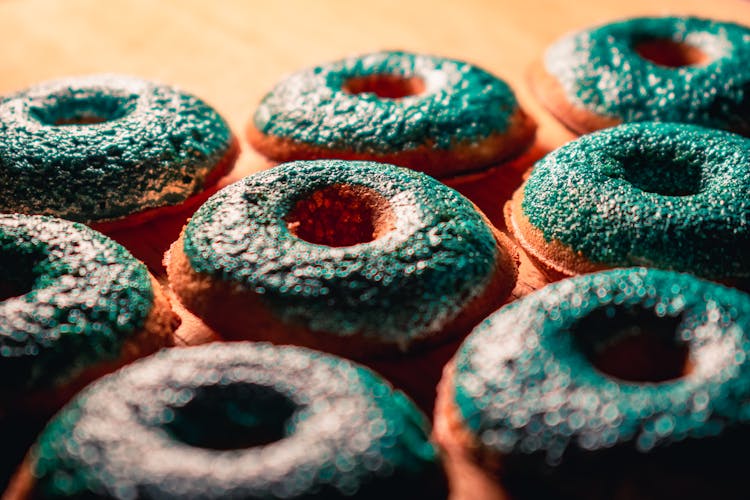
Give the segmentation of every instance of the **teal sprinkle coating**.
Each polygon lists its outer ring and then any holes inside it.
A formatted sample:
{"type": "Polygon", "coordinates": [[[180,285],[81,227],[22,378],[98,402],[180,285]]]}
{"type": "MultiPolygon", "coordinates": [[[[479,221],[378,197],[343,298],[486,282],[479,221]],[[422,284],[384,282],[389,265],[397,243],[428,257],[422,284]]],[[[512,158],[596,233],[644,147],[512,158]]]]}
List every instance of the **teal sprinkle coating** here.
{"type": "Polygon", "coordinates": [[[414,340],[432,334],[455,317],[466,304],[483,290],[494,272],[498,249],[493,233],[471,203],[458,193],[426,175],[395,166],[378,163],[323,160],[288,163],[248,177],[214,195],[197,211],[184,231],[184,251],[195,271],[213,276],[257,292],[276,316],[291,324],[300,324],[311,330],[345,336],[358,334],[405,346],[414,340]],[[330,247],[304,241],[290,232],[285,219],[297,201],[321,189],[338,184],[361,186],[373,189],[388,201],[395,217],[395,229],[370,242],[344,247],[330,247]]]}
{"type": "MultiPolygon", "coordinates": [[[[710,461],[736,461],[736,455],[716,453],[722,445],[714,438],[720,435],[735,436],[750,423],[750,337],[750,295],[684,274],[643,268],[628,268],[575,277],[549,286],[496,312],[470,334],[456,355],[455,401],[463,421],[484,447],[501,454],[507,467],[519,460],[530,470],[547,470],[577,461],[589,464],[579,469],[582,483],[595,480],[598,466],[608,475],[619,473],[610,461],[595,465],[604,457],[620,460],[629,455],[638,464],[647,464],[646,453],[657,455],[670,447],[679,451],[665,463],[663,482],[668,476],[667,469],[684,467],[676,480],[689,480],[691,466],[702,479],[710,461]],[[692,370],[682,377],[659,383],[637,383],[617,379],[597,370],[584,352],[592,344],[606,345],[627,330],[617,331],[616,317],[628,313],[672,325],[673,341],[687,343],[692,370]],[[587,331],[581,331],[580,322],[597,314],[604,319],[587,331]],[[680,456],[691,446],[698,448],[700,442],[707,447],[701,455],[680,456]]],[[[577,484],[570,476],[560,483],[577,484]]],[[[746,453],[747,432],[741,445],[746,453]]]]}
{"type": "Polygon", "coordinates": [[[424,146],[440,149],[449,149],[462,142],[473,142],[508,130],[511,118],[518,110],[518,104],[512,90],[504,81],[477,67],[464,62],[433,56],[394,51],[386,51],[354,57],[307,69],[289,76],[264,97],[253,118],[255,127],[263,133],[329,149],[381,154],[411,150],[424,146]],[[342,89],[348,80],[372,75],[392,75],[406,78],[419,77],[426,85],[423,93],[398,99],[381,98],[373,93],[350,94],[342,89]]]}
{"type": "Polygon", "coordinates": [[[572,34],[558,41],[547,50],[544,59],[545,69],[558,80],[569,100],[581,107],[597,114],[620,119],[624,122],[655,121],[689,123],[750,134],[750,29],[737,24],[690,17],[661,17],[628,19],[572,34]],[[641,42],[659,39],[669,40],[695,47],[708,55],[709,63],[674,68],[659,65],[640,56],[634,48],[641,42]]]}
{"type": "Polygon", "coordinates": [[[93,385],[59,413],[41,435],[31,453],[37,498],[236,498],[255,499],[286,498],[431,498],[444,487],[436,449],[427,439],[430,424],[409,399],[371,371],[345,360],[302,348],[243,342],[169,350],[133,364],[93,385]],[[222,424],[233,427],[233,440],[221,449],[211,448],[223,431],[222,424]],[[272,441],[246,445],[254,438],[261,438],[269,426],[279,430],[272,441]]]}
{"type": "Polygon", "coordinates": [[[120,218],[150,208],[179,204],[203,189],[206,176],[229,151],[233,140],[228,124],[210,107],[201,100],[171,87],[125,76],[94,75],[85,77],[49,81],[0,99],[0,211],[51,215],[83,222],[94,222],[120,218]]]}
{"type": "Polygon", "coordinates": [[[618,126],[582,137],[556,150],[537,163],[525,186],[522,208],[532,225],[540,229],[547,240],[557,239],[593,262],[616,267],[638,265],[683,271],[710,278],[744,278],[750,276],[750,196],[750,142],[742,136],[695,126],[675,124],[638,123],[618,126]]]}
{"type": "Polygon", "coordinates": [[[33,390],[52,389],[63,384],[93,365],[119,358],[124,342],[141,329],[153,304],[154,293],[148,270],[119,244],[82,225],[44,216],[0,215],[0,280],[5,298],[0,304],[0,394],[17,396],[33,390]]]}

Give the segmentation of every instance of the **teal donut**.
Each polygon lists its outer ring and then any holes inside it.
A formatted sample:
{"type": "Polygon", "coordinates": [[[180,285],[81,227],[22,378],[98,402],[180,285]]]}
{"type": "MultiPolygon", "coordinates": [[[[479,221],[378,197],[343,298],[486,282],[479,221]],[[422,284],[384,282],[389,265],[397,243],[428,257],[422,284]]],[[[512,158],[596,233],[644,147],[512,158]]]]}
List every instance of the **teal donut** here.
{"type": "MultiPolygon", "coordinates": [[[[576,277],[549,286],[498,311],[471,334],[455,356],[454,402],[464,425],[489,452],[500,455],[509,488],[529,488],[540,498],[699,498],[708,491],[717,498],[743,498],[747,485],[741,484],[741,493],[727,493],[743,478],[736,458],[748,445],[750,386],[750,295],[684,274],[632,267],[576,277]],[[688,373],[675,372],[641,382],[607,374],[595,365],[596,357],[615,343],[640,335],[687,352],[688,373]],[[629,495],[616,494],[627,482],[629,495]]],[[[646,360],[658,368],[671,363],[664,355],[646,360]]],[[[631,353],[625,364],[638,363],[638,357],[631,353]]]]}
{"type": "Polygon", "coordinates": [[[595,264],[610,267],[642,265],[688,272],[709,278],[724,279],[740,279],[750,277],[750,263],[747,259],[750,243],[750,141],[738,135],[689,125],[648,123],[637,123],[618,126],[582,137],[560,148],[538,162],[523,189],[522,211],[532,226],[541,230],[546,241],[557,240],[595,264]]]}
{"type": "Polygon", "coordinates": [[[148,315],[155,306],[155,295],[151,278],[145,266],[130,255],[126,249],[102,235],[82,225],[44,216],[0,215],[0,281],[4,298],[0,305],[0,393],[5,407],[16,398],[22,398],[36,391],[56,391],[86,370],[100,364],[114,361],[121,357],[124,344],[144,329],[148,315]]]}
{"type": "Polygon", "coordinates": [[[301,348],[248,343],[217,344],[169,350],[132,365],[90,387],[49,423],[30,453],[35,498],[296,498],[433,498],[445,489],[436,450],[427,439],[428,421],[407,398],[374,373],[348,361],[301,348]]]}
{"type": "Polygon", "coordinates": [[[736,24],[692,17],[656,17],[623,20],[572,34],[558,41],[548,49],[544,57],[544,67],[559,83],[565,95],[575,106],[599,115],[625,122],[652,121],[688,123],[733,131],[746,135],[750,134],[748,115],[750,105],[750,28],[736,24]],[[672,67],[658,64],[639,55],[637,48],[640,43],[667,40],[675,44],[683,44],[701,51],[708,58],[706,63],[672,67]]]}
{"type": "MultiPolygon", "coordinates": [[[[327,160],[288,163],[246,178],[214,195],[194,214],[178,243],[192,270],[203,278],[243,290],[272,314],[282,330],[298,328],[314,333],[319,340],[330,339],[342,349],[355,343],[343,340],[363,337],[379,344],[406,348],[410,343],[431,337],[456,318],[467,304],[483,295],[502,274],[503,284],[491,296],[492,310],[510,293],[516,276],[510,253],[499,245],[493,232],[468,199],[426,175],[386,164],[327,160]],[[365,228],[366,238],[340,242],[319,240],[293,232],[290,216],[300,204],[318,210],[303,216],[312,227],[319,220],[323,234],[338,234],[373,220],[376,227],[365,228]],[[335,207],[348,188],[355,195],[339,207],[335,207]],[[321,207],[330,204],[342,214],[330,216],[321,207]],[[360,213],[361,205],[369,205],[375,213],[360,213]],[[380,231],[377,220],[385,220],[386,230],[380,231]],[[330,227],[326,227],[325,217],[333,217],[330,227]]],[[[184,284],[170,263],[168,270],[172,285],[185,304],[227,336],[267,340],[267,323],[262,313],[228,323],[223,319],[237,311],[223,311],[223,301],[212,303],[208,292],[193,296],[194,286],[184,284]]]]}
{"type": "Polygon", "coordinates": [[[290,323],[304,323],[314,331],[333,332],[344,337],[357,333],[379,337],[383,342],[406,343],[425,334],[434,325],[451,318],[488,280],[495,266],[497,249],[493,233],[468,200],[444,185],[426,176],[384,164],[330,160],[289,163],[249,177],[214,196],[194,215],[184,232],[184,251],[196,271],[206,273],[256,291],[268,306],[290,323]],[[297,201],[314,192],[334,185],[357,185],[374,190],[389,202],[397,220],[395,229],[372,242],[342,247],[315,244],[297,237],[288,230],[287,217],[297,201]]]}
{"type": "Polygon", "coordinates": [[[288,76],[263,98],[252,118],[250,129],[263,135],[288,141],[289,147],[270,146],[250,133],[251,143],[265,155],[279,161],[333,158],[383,161],[413,168],[437,175],[485,166],[519,152],[533,139],[534,127],[522,112],[511,88],[502,80],[480,68],[465,62],[440,57],[397,51],[384,51],[349,58],[306,69],[288,76]],[[507,134],[515,138],[490,157],[470,147],[495,136],[507,134]],[[376,83],[378,78],[403,82],[404,89],[387,88],[386,95],[379,95],[376,83]],[[441,167],[440,155],[466,145],[465,154],[452,160],[453,165],[441,167]],[[299,145],[304,146],[292,155],[288,152],[299,145]],[[360,85],[351,85],[353,81],[366,82],[360,85]]]}
{"type": "Polygon", "coordinates": [[[210,107],[199,99],[174,88],[127,76],[95,75],[45,82],[0,99],[0,211],[33,214],[46,214],[83,222],[97,222],[117,219],[149,209],[179,204],[217,180],[231,164],[236,153],[233,136],[226,122],[210,107]]]}

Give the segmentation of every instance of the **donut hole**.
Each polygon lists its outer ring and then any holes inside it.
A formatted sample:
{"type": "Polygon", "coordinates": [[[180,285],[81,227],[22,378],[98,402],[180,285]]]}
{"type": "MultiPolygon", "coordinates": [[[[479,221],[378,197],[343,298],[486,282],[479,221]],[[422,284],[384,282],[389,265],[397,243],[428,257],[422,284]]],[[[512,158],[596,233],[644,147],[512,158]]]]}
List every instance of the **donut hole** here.
{"type": "Polygon", "coordinates": [[[39,274],[37,270],[37,264],[44,257],[38,252],[24,252],[19,249],[4,249],[0,251],[0,301],[4,301],[16,297],[24,295],[32,291],[39,274]]]}
{"type": "Polygon", "coordinates": [[[304,198],[297,201],[286,220],[290,232],[301,239],[314,244],[336,247],[342,247],[371,242],[393,229],[394,216],[388,200],[372,189],[361,186],[337,184],[315,191],[304,198]]]}
{"type": "Polygon", "coordinates": [[[124,96],[95,94],[87,96],[75,96],[71,95],[57,96],[52,96],[49,103],[44,106],[37,106],[30,109],[31,116],[44,125],[53,126],[61,126],[76,125],[83,126],[103,123],[112,121],[122,118],[130,113],[134,107],[130,99],[124,96]]]}
{"type": "Polygon", "coordinates": [[[611,306],[593,311],[573,327],[572,332],[579,347],[596,369],[609,376],[621,380],[640,383],[647,382],[657,383],[681,378],[691,372],[690,353],[688,344],[677,334],[682,321],[681,317],[658,316],[654,311],[642,308],[628,308],[611,306]]]}
{"type": "Polygon", "coordinates": [[[270,444],[285,438],[288,434],[289,424],[297,406],[286,396],[267,386],[250,384],[226,385],[205,386],[196,389],[193,397],[184,405],[172,408],[174,416],[164,427],[176,439],[190,446],[214,450],[237,450],[270,444]]]}
{"type": "Polygon", "coordinates": [[[388,74],[376,74],[360,77],[354,77],[347,80],[343,86],[343,90],[350,94],[361,94],[368,93],[375,94],[378,98],[395,99],[399,99],[410,96],[418,95],[424,92],[425,88],[425,83],[422,78],[414,76],[408,77],[400,75],[388,74]]]}
{"type": "Polygon", "coordinates": [[[703,185],[703,168],[704,160],[698,153],[673,151],[665,147],[661,152],[636,151],[627,158],[619,158],[625,180],[642,191],[667,196],[691,196],[699,193],[703,185]]]}
{"type": "Polygon", "coordinates": [[[681,41],[677,41],[666,38],[655,38],[641,41],[635,45],[634,49],[639,56],[657,65],[672,68],[701,65],[709,61],[709,56],[704,51],[697,47],[681,41]]]}

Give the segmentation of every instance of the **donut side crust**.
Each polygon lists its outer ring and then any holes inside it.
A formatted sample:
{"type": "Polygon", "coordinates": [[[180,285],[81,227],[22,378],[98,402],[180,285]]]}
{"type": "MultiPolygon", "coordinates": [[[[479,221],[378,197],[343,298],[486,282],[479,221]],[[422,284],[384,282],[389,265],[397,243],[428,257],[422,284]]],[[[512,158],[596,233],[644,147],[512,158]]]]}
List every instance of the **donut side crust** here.
{"type": "Polygon", "coordinates": [[[622,123],[621,119],[615,117],[600,115],[577,105],[569,100],[562,86],[557,79],[546,70],[542,61],[538,59],[529,69],[527,79],[532,92],[546,109],[569,130],[579,135],[586,134],[597,130],[614,126],[622,123]]]}
{"type": "Polygon", "coordinates": [[[0,498],[0,500],[25,500],[34,498],[33,493],[35,482],[32,472],[32,465],[28,453],[24,460],[11,478],[7,488],[0,498]]]}
{"type": "Polygon", "coordinates": [[[389,153],[367,153],[325,148],[273,135],[267,135],[256,128],[252,120],[248,124],[246,132],[250,144],[259,152],[271,160],[280,163],[297,160],[307,160],[335,158],[345,160],[367,160],[398,165],[414,169],[439,178],[482,169],[511,159],[525,152],[533,143],[536,132],[536,122],[519,108],[510,119],[508,130],[503,133],[496,133],[477,141],[458,143],[448,150],[438,149],[430,142],[415,149],[389,153]]]}
{"type": "Polygon", "coordinates": [[[612,267],[607,265],[593,263],[577,252],[557,239],[547,240],[541,230],[533,225],[523,213],[522,204],[524,197],[524,191],[525,183],[513,195],[510,201],[505,204],[504,213],[507,228],[518,245],[526,254],[535,266],[551,281],[555,281],[580,274],[595,272],[612,267]]]}
{"type": "Polygon", "coordinates": [[[493,230],[498,246],[493,272],[483,291],[466,304],[460,313],[434,334],[424,336],[405,346],[394,343],[381,342],[371,337],[359,334],[343,337],[334,333],[311,331],[303,325],[286,323],[272,314],[258,293],[193,270],[188,258],[183,251],[184,243],[182,235],[172,246],[166,259],[167,269],[170,285],[184,306],[204,321],[209,327],[230,340],[265,340],[280,344],[300,345],[340,355],[358,358],[370,358],[438,344],[445,340],[465,335],[483,318],[502,304],[514,288],[517,275],[518,254],[509,239],[499,231],[493,230]]]}
{"type": "Polygon", "coordinates": [[[437,389],[432,439],[440,449],[449,484],[451,500],[509,500],[510,496],[501,483],[499,474],[500,458],[482,449],[476,438],[465,426],[454,402],[455,389],[453,383],[455,372],[455,365],[453,359],[443,368],[443,375],[437,389]]]}
{"type": "MultiPolygon", "coordinates": [[[[523,186],[514,193],[513,198],[504,205],[504,216],[507,228],[517,246],[521,249],[535,267],[550,281],[556,281],[578,275],[597,272],[618,267],[604,264],[593,263],[574,250],[557,239],[547,241],[541,230],[534,226],[523,213],[521,205],[523,198],[523,186]]],[[[744,278],[709,278],[713,281],[750,293],[750,279],[744,278]]]]}

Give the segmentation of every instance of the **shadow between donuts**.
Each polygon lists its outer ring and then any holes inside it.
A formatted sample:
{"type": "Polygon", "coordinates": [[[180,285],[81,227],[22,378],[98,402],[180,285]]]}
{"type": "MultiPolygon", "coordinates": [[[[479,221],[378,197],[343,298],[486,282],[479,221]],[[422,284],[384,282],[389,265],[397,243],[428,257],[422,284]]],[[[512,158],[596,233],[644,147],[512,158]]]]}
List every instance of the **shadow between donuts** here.
{"type": "Polygon", "coordinates": [[[505,202],[510,199],[514,191],[521,185],[536,161],[549,153],[550,149],[536,141],[533,146],[519,157],[502,164],[490,167],[484,170],[457,176],[440,179],[444,184],[458,191],[474,203],[488,218],[493,225],[502,231],[506,231],[503,209],[505,202]]]}
{"type": "Polygon", "coordinates": [[[0,455],[0,492],[4,491],[9,481],[23,460],[26,453],[34,442],[46,423],[47,417],[12,414],[0,414],[0,426],[8,431],[3,435],[2,448],[0,455]]]}

